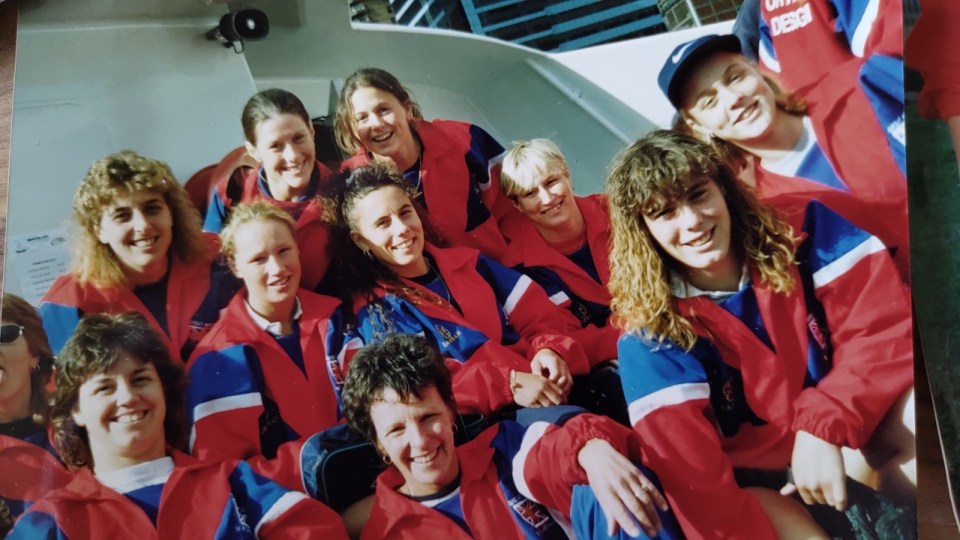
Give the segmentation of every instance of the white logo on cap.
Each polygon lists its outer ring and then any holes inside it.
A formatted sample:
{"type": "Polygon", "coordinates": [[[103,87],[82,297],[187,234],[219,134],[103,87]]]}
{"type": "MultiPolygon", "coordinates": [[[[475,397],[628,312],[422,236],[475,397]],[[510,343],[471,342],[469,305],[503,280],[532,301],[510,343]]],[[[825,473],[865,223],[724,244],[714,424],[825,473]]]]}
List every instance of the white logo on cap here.
{"type": "Polygon", "coordinates": [[[680,61],[683,54],[688,48],[694,44],[694,42],[690,42],[685,45],[671,57],[672,62],[676,64],[680,61]]]}

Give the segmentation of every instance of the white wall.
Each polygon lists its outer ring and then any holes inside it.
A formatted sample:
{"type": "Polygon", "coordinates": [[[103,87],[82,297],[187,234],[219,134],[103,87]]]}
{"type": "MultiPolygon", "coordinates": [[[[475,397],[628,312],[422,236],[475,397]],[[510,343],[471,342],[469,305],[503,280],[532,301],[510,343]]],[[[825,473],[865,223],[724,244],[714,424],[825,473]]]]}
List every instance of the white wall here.
{"type": "MultiPolygon", "coordinates": [[[[166,24],[88,23],[73,26],[33,24],[28,12],[20,22],[15,79],[7,238],[49,230],[69,220],[73,193],[93,160],[106,154],[129,148],[167,162],[181,183],[202,166],[215,161],[243,141],[238,114],[247,98],[256,90],[244,58],[201,37],[208,24],[177,21],[166,24]]],[[[19,255],[8,249],[4,275],[6,290],[23,293],[14,265],[19,255]]]]}

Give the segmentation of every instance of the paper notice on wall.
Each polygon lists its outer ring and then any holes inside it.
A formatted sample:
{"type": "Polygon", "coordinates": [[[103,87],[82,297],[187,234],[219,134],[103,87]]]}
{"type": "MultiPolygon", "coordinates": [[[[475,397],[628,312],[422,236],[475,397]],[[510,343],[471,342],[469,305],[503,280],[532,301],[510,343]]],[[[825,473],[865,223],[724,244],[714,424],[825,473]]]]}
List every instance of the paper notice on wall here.
{"type": "Polygon", "coordinates": [[[33,305],[38,305],[41,298],[56,278],[67,271],[70,257],[65,230],[59,228],[51,230],[8,238],[7,256],[21,287],[21,295],[33,305]]]}

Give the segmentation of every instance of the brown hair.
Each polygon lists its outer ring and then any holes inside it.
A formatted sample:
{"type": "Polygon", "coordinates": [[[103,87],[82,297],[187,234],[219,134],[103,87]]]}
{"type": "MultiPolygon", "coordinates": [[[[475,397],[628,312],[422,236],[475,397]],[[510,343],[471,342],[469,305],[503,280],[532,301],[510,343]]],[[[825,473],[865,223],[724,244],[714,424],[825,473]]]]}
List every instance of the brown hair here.
{"type": "Polygon", "coordinates": [[[241,121],[246,141],[256,146],[257,127],[264,121],[285,114],[290,114],[300,117],[308,127],[312,129],[312,122],[301,100],[291,92],[276,88],[272,88],[257,93],[248,100],[244,107],[241,117],[241,121]]]}
{"type": "MultiPolygon", "coordinates": [[[[410,105],[415,123],[423,119],[421,110],[409,91],[390,73],[380,68],[361,68],[350,75],[346,80],[340,94],[335,116],[334,128],[337,144],[348,155],[353,155],[361,146],[356,133],[356,126],[351,98],[354,92],[360,88],[371,87],[391,94],[403,105],[410,105]]],[[[417,133],[412,127],[410,132],[417,133]]]]}
{"type": "Polygon", "coordinates": [[[2,311],[0,315],[4,321],[20,325],[23,329],[23,335],[30,355],[38,358],[38,368],[31,372],[30,379],[31,394],[30,399],[30,409],[35,423],[45,426],[49,415],[49,404],[47,398],[46,387],[49,383],[53,372],[54,362],[54,357],[38,311],[34,307],[21,297],[8,293],[4,293],[2,301],[2,311]]]}
{"type": "Polygon", "coordinates": [[[87,430],[77,425],[72,414],[78,405],[80,388],[90,377],[109,370],[127,354],[145,363],[154,363],[164,390],[166,412],[164,431],[167,446],[185,450],[187,435],[185,400],[186,377],[180,363],[172,359],[163,339],[150,325],[144,316],[136,311],[120,314],[94,314],[83,317],[59,356],[55,391],[51,415],[58,454],[71,467],[91,467],[93,463],[87,430]]]}

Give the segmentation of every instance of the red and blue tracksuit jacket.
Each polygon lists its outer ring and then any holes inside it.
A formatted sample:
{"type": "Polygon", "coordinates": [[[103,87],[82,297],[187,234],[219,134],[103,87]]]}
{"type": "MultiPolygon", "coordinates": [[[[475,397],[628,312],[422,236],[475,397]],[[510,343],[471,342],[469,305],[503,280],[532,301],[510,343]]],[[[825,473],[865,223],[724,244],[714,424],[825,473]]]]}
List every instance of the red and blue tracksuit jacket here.
{"type": "Polygon", "coordinates": [[[73,274],[65,274],[55,281],[41,300],[39,308],[44,328],[54,354],[58,354],[75,329],[82,315],[93,313],[108,313],[115,314],[131,311],[142,313],[158,333],[164,337],[172,354],[186,361],[195,346],[217,320],[220,312],[239,287],[238,282],[226,266],[216,260],[220,242],[216,235],[207,234],[208,252],[207,257],[188,266],[173,256],[166,279],[165,309],[167,329],[163,328],[148,308],[131,289],[124,287],[101,288],[93,284],[81,285],[73,274]]]}
{"type": "Polygon", "coordinates": [[[322,219],[323,213],[321,201],[317,196],[320,188],[329,182],[334,173],[322,163],[317,160],[308,191],[296,201],[280,201],[271,197],[262,168],[239,167],[232,175],[216,184],[212,193],[204,224],[204,230],[219,234],[227,222],[230,208],[238,204],[264,200],[289,213],[296,221],[295,239],[299,248],[302,271],[302,286],[312,290],[319,284],[325,274],[330,262],[327,252],[329,237],[328,225],[322,219]]]}
{"type": "Polygon", "coordinates": [[[572,374],[586,374],[590,367],[581,344],[570,336],[579,330],[579,324],[569,313],[553,305],[543,290],[528,277],[504,266],[475,250],[467,248],[439,248],[427,245],[425,250],[436,262],[437,269],[462,312],[427,288],[411,280],[401,279],[409,294],[397,294],[395,286],[385,284],[373,291],[376,300],[358,298],[354,306],[357,321],[356,332],[363,343],[373,342],[391,333],[422,334],[435,343],[443,356],[455,361],[448,363],[453,373],[454,392],[460,411],[488,414],[514,402],[509,385],[509,370],[530,372],[529,362],[538,350],[545,348],[553,350],[564,358],[572,374]]]}
{"type": "Polygon", "coordinates": [[[238,293],[224,311],[220,320],[198,346],[188,365],[187,409],[191,428],[190,443],[191,453],[201,459],[244,458],[260,473],[289,489],[305,491],[309,466],[300,462],[310,452],[303,452],[304,446],[315,443],[311,436],[340,422],[342,418],[340,395],[344,379],[345,335],[338,300],[301,289],[298,293],[302,314],[298,324],[302,357],[302,368],[293,360],[273,336],[257,326],[245,308],[245,290],[238,293]]]}
{"type": "Polygon", "coordinates": [[[588,196],[574,198],[586,224],[587,244],[599,281],[587,271],[569,258],[547,244],[531,220],[518,212],[505,219],[502,225],[502,229],[509,242],[503,263],[528,275],[544,289],[554,304],[567,308],[580,322],[583,328],[576,336],[583,345],[592,364],[617,357],[616,344],[620,332],[606,322],[610,315],[610,295],[607,289],[609,278],[609,261],[610,221],[606,197],[600,193],[588,196]]]}
{"type": "Polygon", "coordinates": [[[41,430],[23,439],[10,436],[0,435],[0,461],[3,465],[3,474],[0,474],[0,538],[9,532],[15,521],[31,504],[39,499],[46,493],[68,483],[71,477],[70,473],[58,459],[49,443],[45,431],[41,430]]]}
{"type": "Polygon", "coordinates": [[[921,0],[921,14],[907,40],[905,46],[905,56],[908,65],[920,72],[923,77],[923,87],[918,99],[918,107],[921,114],[926,117],[946,119],[960,115],[960,51],[953,38],[955,29],[960,22],[960,4],[952,0],[921,0]]]}
{"type": "Polygon", "coordinates": [[[788,89],[803,97],[820,147],[835,174],[800,169],[790,178],[774,174],[757,166],[757,181],[761,199],[771,199],[782,193],[798,192],[823,202],[860,227],[879,237],[888,247],[896,248],[895,259],[903,277],[908,276],[909,240],[908,234],[902,44],[902,0],[813,0],[805,3],[792,0],[762,0],[761,5],[761,65],[773,71],[788,89]],[[831,184],[832,176],[840,178],[841,185],[831,184]],[[816,51],[816,61],[811,61],[810,51],[816,51]]]}
{"type": "Polygon", "coordinates": [[[812,202],[789,218],[802,220],[802,239],[797,252],[796,288],[789,294],[771,292],[754,272],[752,285],[718,304],[702,296],[676,299],[678,307],[700,337],[689,352],[668,342],[661,345],[634,333],[623,334],[619,342],[620,372],[632,422],[644,445],[646,463],[656,471],[687,535],[695,537],[775,538],[771,523],[756,500],[736,485],[732,468],[783,469],[790,464],[795,432],[801,429],[835,445],[858,448],[865,443],[892,404],[913,383],[913,358],[910,304],[884,245],[819,203],[812,202]]]}
{"type": "MultiPolygon", "coordinates": [[[[576,407],[560,406],[518,411],[516,420],[503,421],[489,428],[469,442],[456,448],[461,473],[458,493],[434,509],[403,495],[396,491],[405,481],[396,467],[390,467],[378,477],[374,505],[361,539],[391,538],[418,540],[425,538],[466,539],[610,538],[605,534],[607,523],[576,457],[588,440],[599,439],[607,441],[621,453],[639,463],[640,451],[638,438],[627,429],[608,418],[584,413],[576,407]]],[[[683,538],[675,519],[669,511],[659,513],[665,529],[656,538],[683,538]]]]}
{"type": "MultiPolygon", "coordinates": [[[[499,175],[504,149],[495,139],[480,127],[463,122],[448,120],[422,120],[414,127],[424,147],[419,172],[422,194],[419,200],[425,206],[432,224],[455,245],[475,248],[499,261],[507,245],[499,228],[498,221],[516,211],[500,188],[499,175]]],[[[343,162],[342,169],[350,170],[369,163],[372,158],[361,149],[358,154],[343,162]]]]}
{"type": "Polygon", "coordinates": [[[163,539],[184,538],[227,539],[247,538],[279,539],[320,538],[347,539],[346,532],[338,515],[318,501],[311,499],[302,493],[289,491],[258,475],[243,461],[204,462],[172,450],[174,470],[164,485],[156,525],[146,513],[126,496],[101,484],[88,468],[78,471],[70,483],[49,493],[29,509],[16,524],[9,539],[53,538],[73,540],[111,538],[163,539]]]}

